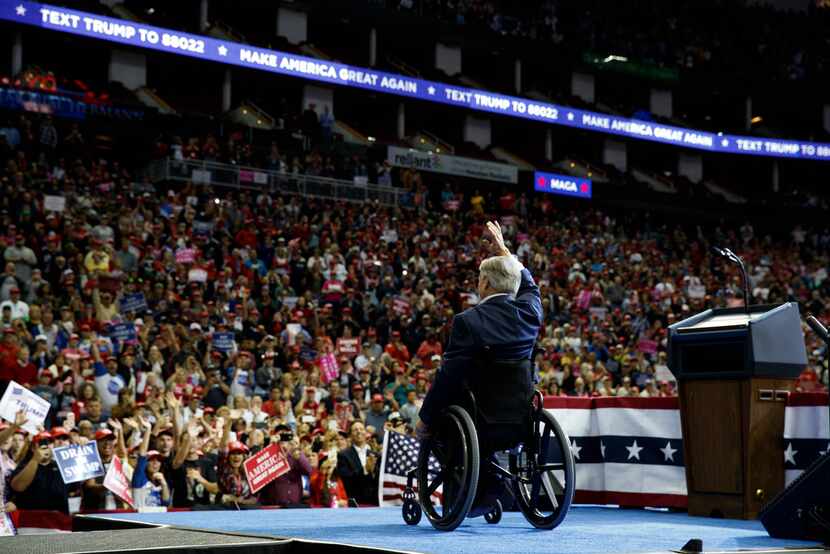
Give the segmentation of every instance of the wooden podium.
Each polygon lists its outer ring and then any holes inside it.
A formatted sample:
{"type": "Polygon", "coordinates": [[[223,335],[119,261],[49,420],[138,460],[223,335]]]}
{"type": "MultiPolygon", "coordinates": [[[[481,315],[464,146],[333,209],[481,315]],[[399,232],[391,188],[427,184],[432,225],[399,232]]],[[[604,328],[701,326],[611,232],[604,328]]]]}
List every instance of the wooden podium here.
{"type": "Polygon", "coordinates": [[[794,380],[806,366],[806,352],[797,303],[787,303],[776,306],[751,306],[748,315],[743,307],[708,310],[669,327],[669,365],[678,382],[688,496],[689,515],[743,519],[755,519],[764,504],[784,488],[784,466],[783,431],[786,400],[794,385],[794,380]]]}

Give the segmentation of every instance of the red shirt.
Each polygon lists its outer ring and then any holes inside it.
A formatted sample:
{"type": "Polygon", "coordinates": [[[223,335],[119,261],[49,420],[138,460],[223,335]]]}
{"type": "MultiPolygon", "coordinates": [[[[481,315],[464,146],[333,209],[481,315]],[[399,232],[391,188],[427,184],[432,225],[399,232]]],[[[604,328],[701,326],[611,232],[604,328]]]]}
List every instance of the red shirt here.
{"type": "Polygon", "coordinates": [[[404,366],[409,361],[411,357],[407,347],[402,342],[397,346],[393,343],[388,343],[384,351],[389,354],[393,358],[399,361],[404,366]]]}
{"type": "Polygon", "coordinates": [[[22,366],[18,361],[15,373],[14,380],[23,385],[37,385],[37,368],[31,361],[22,366]]]}

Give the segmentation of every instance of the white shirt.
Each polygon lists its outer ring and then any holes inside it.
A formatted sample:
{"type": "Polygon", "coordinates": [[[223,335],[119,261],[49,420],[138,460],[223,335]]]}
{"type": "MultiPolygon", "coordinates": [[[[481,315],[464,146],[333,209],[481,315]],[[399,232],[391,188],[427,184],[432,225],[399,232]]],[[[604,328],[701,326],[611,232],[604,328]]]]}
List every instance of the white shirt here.
{"type": "Polygon", "coordinates": [[[11,300],[6,300],[0,304],[0,310],[1,312],[4,306],[9,306],[11,309],[12,319],[22,319],[27,320],[29,313],[29,305],[21,300],[18,300],[16,303],[11,300]]]}
{"type": "Polygon", "coordinates": [[[354,448],[357,453],[360,460],[362,466],[365,471],[365,467],[366,469],[367,453],[369,448],[368,444],[365,444],[361,447],[353,445],[354,448]]]}
{"type": "Polygon", "coordinates": [[[496,297],[501,296],[509,296],[509,294],[507,293],[494,293],[492,294],[487,296],[479,301],[479,305],[480,305],[496,297]]]}

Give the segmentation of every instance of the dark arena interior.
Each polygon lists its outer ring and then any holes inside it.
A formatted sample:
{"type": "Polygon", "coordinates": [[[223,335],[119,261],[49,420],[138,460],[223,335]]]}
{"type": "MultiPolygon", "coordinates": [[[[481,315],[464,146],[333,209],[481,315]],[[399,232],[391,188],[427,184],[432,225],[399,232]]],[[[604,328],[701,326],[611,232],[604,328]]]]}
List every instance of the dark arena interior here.
{"type": "Polygon", "coordinates": [[[0,1],[0,552],[497,553],[830,552],[830,407],[827,400],[830,293],[830,82],[830,3],[826,0],[279,0],[56,0],[52,3],[0,1]]]}

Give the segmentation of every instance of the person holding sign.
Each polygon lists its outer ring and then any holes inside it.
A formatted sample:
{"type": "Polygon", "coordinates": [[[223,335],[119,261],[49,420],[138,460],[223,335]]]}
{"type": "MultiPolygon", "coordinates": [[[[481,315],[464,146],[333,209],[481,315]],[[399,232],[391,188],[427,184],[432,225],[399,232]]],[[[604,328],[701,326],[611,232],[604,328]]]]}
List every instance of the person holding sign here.
{"type": "MultiPolygon", "coordinates": [[[[121,424],[110,419],[107,423],[115,432],[105,427],[98,429],[95,433],[95,439],[104,468],[108,471],[115,455],[119,457],[128,479],[132,477],[131,467],[127,462],[126,453],[121,424]]],[[[84,484],[83,506],[84,510],[112,510],[125,507],[125,503],[116,499],[115,495],[104,486],[104,475],[93,479],[87,480],[84,484]]]]}
{"type": "Polygon", "coordinates": [[[133,495],[136,508],[150,506],[155,507],[168,505],[170,501],[170,490],[162,470],[163,455],[157,450],[148,450],[151,433],[151,424],[143,418],[139,418],[143,433],[143,437],[139,449],[139,454],[132,478],[133,495]]]}
{"type": "Polygon", "coordinates": [[[28,455],[12,474],[11,483],[15,503],[19,509],[42,510],[54,510],[69,513],[68,499],[71,486],[65,484],[51,450],[52,438],[48,432],[41,432],[34,436],[30,445],[28,455]]]}
{"type": "Polygon", "coordinates": [[[218,503],[238,509],[242,506],[256,506],[258,502],[258,497],[252,494],[243,467],[243,462],[250,449],[239,441],[229,441],[232,418],[228,417],[224,422],[222,438],[220,442],[218,470],[220,494],[218,496],[218,503]]]}

